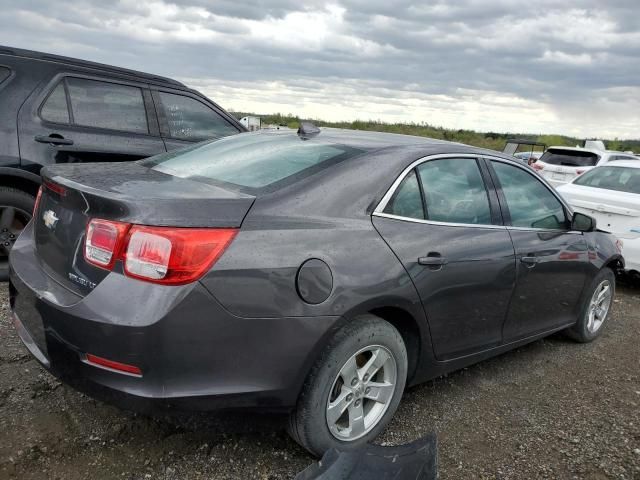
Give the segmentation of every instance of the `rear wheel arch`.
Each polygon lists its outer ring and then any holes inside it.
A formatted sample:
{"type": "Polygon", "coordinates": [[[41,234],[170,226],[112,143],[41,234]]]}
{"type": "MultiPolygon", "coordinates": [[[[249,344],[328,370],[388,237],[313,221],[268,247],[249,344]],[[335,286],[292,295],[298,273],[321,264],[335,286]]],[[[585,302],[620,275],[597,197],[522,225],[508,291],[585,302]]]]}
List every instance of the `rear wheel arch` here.
{"type": "Polygon", "coordinates": [[[41,180],[40,176],[34,173],[18,169],[4,167],[6,168],[0,168],[0,186],[12,188],[22,191],[34,197],[35,197],[41,184],[41,180]]]}
{"type": "Polygon", "coordinates": [[[615,274],[619,274],[624,272],[624,258],[620,255],[614,255],[604,263],[601,269],[608,268],[612,270],[615,274]]]}

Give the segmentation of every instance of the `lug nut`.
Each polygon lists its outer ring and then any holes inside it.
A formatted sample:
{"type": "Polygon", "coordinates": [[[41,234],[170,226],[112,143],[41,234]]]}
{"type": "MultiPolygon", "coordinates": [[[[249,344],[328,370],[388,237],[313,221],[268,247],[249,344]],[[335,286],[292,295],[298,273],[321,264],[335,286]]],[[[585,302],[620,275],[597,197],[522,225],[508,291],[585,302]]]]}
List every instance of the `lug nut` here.
{"type": "Polygon", "coordinates": [[[357,378],[353,378],[351,382],[351,386],[356,386],[358,382],[358,379],[357,378]]]}
{"type": "Polygon", "coordinates": [[[10,246],[10,243],[9,242],[5,242],[4,245],[6,246],[10,246]]]}
{"type": "Polygon", "coordinates": [[[359,407],[361,402],[359,401],[361,400],[356,400],[355,405],[355,407],[359,407]]]}
{"type": "Polygon", "coordinates": [[[348,394],[346,398],[347,402],[350,402],[353,398],[353,394],[348,394]]]}
{"type": "Polygon", "coordinates": [[[365,394],[369,394],[371,390],[370,386],[369,388],[368,386],[365,390],[365,394]]]}
{"type": "Polygon", "coordinates": [[[369,377],[369,375],[367,374],[365,374],[363,379],[365,382],[368,381],[369,377]]]}

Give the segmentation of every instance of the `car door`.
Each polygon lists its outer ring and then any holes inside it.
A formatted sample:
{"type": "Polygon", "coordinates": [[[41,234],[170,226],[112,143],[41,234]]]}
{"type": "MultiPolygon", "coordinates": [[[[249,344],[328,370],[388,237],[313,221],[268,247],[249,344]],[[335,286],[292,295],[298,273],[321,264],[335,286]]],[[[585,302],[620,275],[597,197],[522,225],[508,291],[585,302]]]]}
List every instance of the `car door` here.
{"type": "Polygon", "coordinates": [[[41,91],[32,95],[19,112],[19,132],[21,159],[24,166],[60,163],[136,160],[167,151],[160,136],[150,92],[145,84],[141,84],[78,74],[59,74],[41,91]]]}
{"type": "Polygon", "coordinates": [[[240,130],[227,119],[227,114],[219,110],[213,105],[206,102],[196,95],[187,92],[164,89],[154,89],[152,93],[158,116],[161,134],[167,149],[169,151],[209,139],[216,139],[240,133],[240,130]]]}
{"type": "Polygon", "coordinates": [[[435,356],[441,360],[448,360],[499,345],[502,340],[502,329],[515,279],[514,249],[508,232],[501,223],[497,198],[492,188],[487,183],[488,175],[482,162],[476,157],[459,155],[454,157],[440,156],[429,157],[420,161],[400,177],[373,214],[373,224],[405,267],[419,293],[428,320],[435,356]]]}
{"type": "Polygon", "coordinates": [[[570,230],[570,220],[567,208],[556,193],[528,169],[504,160],[492,159],[489,163],[502,208],[503,216],[515,248],[517,269],[517,281],[502,334],[506,343],[574,323],[578,315],[579,301],[586,279],[589,254],[587,242],[583,233],[570,230]]]}

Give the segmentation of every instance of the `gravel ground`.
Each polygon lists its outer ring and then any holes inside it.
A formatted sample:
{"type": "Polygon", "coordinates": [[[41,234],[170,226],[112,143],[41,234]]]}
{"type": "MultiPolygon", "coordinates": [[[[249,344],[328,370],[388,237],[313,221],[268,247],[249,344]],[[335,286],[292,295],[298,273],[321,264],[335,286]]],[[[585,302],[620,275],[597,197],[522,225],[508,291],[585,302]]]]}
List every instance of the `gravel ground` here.
{"type": "MultiPolygon", "coordinates": [[[[600,479],[640,479],[640,287],[621,286],[618,292],[613,314],[600,340],[588,345],[577,345],[557,335],[409,390],[389,428],[379,440],[386,444],[404,443],[434,430],[439,435],[440,479],[533,479],[537,478],[600,479]]],[[[195,428],[178,427],[174,424],[122,412],[81,395],[53,379],[27,354],[10,325],[6,285],[0,285],[0,478],[81,480],[122,479],[290,479],[314,460],[280,430],[254,429],[254,420],[234,432],[200,424],[195,428]]]]}

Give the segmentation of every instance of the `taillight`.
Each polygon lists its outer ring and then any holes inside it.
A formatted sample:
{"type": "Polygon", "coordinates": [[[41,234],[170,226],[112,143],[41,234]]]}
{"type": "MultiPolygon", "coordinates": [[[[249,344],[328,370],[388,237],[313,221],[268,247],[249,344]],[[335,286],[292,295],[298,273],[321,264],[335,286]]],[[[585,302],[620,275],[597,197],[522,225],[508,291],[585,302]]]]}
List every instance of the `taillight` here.
{"type": "Polygon", "coordinates": [[[89,263],[111,270],[116,260],[121,259],[124,265],[124,273],[128,276],[150,282],[171,285],[187,284],[199,279],[214,263],[221,255],[237,233],[237,229],[209,228],[181,228],[144,226],[97,219],[93,219],[88,223],[85,242],[85,258],[89,263]]]}
{"type": "Polygon", "coordinates": [[[41,186],[38,191],[34,204],[33,213],[32,215],[35,216],[41,199],[43,186],[41,186]]]}
{"type": "Polygon", "coordinates": [[[124,236],[130,227],[130,224],[120,222],[94,219],[88,224],[86,233],[84,255],[87,261],[102,268],[111,269],[117,258],[124,240],[124,236]]]}
{"type": "Polygon", "coordinates": [[[539,171],[544,169],[544,166],[538,162],[536,160],[536,162],[532,164],[532,166],[534,169],[539,171]]]}
{"type": "Polygon", "coordinates": [[[155,283],[175,285],[190,283],[201,277],[214,263],[224,251],[237,233],[237,229],[211,229],[158,227],[140,226],[134,225],[130,231],[124,256],[124,269],[126,275],[155,283]]]}

